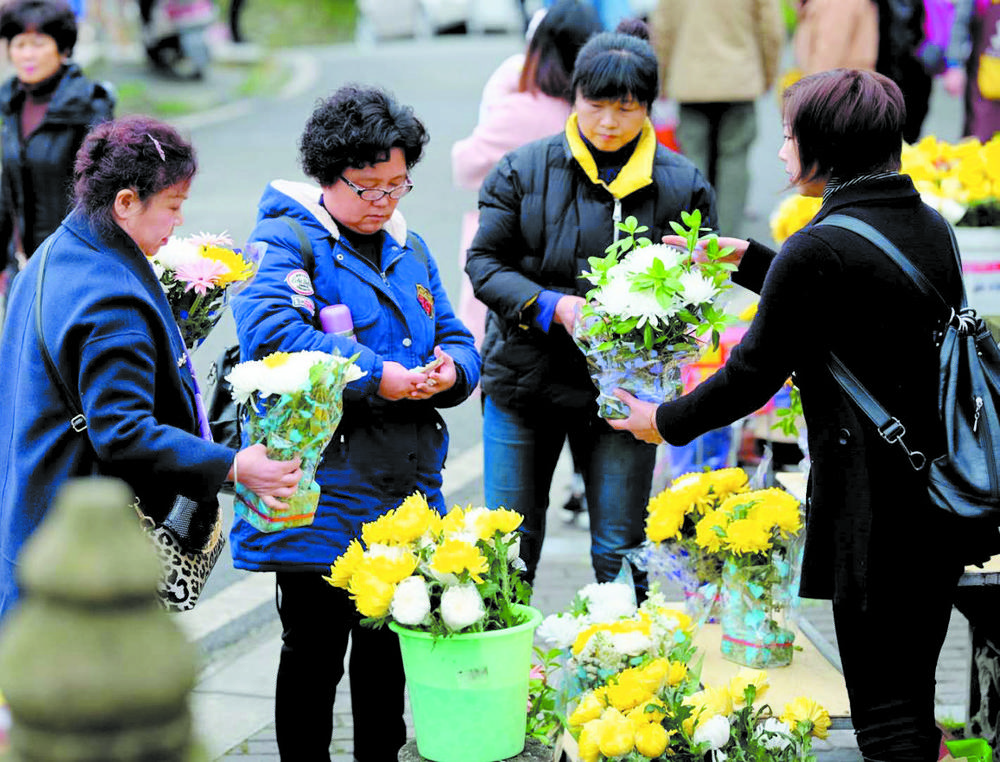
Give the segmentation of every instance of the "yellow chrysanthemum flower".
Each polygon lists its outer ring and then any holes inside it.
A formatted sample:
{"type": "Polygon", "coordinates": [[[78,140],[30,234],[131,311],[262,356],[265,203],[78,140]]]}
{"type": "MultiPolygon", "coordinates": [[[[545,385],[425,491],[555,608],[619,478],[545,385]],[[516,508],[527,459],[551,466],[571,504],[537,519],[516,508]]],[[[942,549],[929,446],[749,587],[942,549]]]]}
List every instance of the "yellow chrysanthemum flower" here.
{"type": "Polygon", "coordinates": [[[786,704],[780,719],[794,729],[798,723],[803,722],[810,723],[812,736],[822,739],[827,737],[831,722],[828,711],[814,700],[807,697],[799,697],[786,704]]]}
{"type": "Polygon", "coordinates": [[[667,684],[671,686],[676,686],[683,682],[688,677],[688,666],[682,661],[670,661],[669,670],[666,677],[667,684]]]}
{"type": "Polygon", "coordinates": [[[573,654],[578,655],[582,652],[590,638],[598,632],[606,632],[612,634],[617,634],[635,632],[640,632],[648,635],[652,626],[648,618],[639,616],[639,618],[619,620],[612,622],[601,622],[590,625],[577,634],[572,647],[573,654]]]}
{"type": "Polygon", "coordinates": [[[378,545],[369,550],[360,563],[358,569],[368,571],[387,583],[395,585],[413,574],[419,561],[414,554],[404,547],[378,545]]]}
{"type": "Polygon", "coordinates": [[[664,658],[657,658],[638,669],[637,673],[637,677],[642,687],[651,694],[657,692],[662,685],[667,681],[670,673],[670,661],[664,658]]]}
{"type": "Polygon", "coordinates": [[[430,568],[438,574],[460,574],[468,570],[471,577],[477,584],[482,582],[481,575],[487,572],[489,568],[488,561],[478,547],[462,540],[446,539],[434,552],[430,560],[430,568]]]}
{"type": "Polygon", "coordinates": [[[364,558],[364,551],[357,539],[353,539],[349,544],[345,552],[340,555],[331,566],[330,576],[323,579],[333,586],[347,590],[351,578],[364,558]]]}
{"type": "Polygon", "coordinates": [[[771,549],[771,534],[769,525],[751,518],[732,521],[726,528],[726,548],[732,552],[739,555],[746,553],[762,553],[771,549]]]}
{"type": "Polygon", "coordinates": [[[748,516],[768,525],[779,529],[783,537],[798,534],[802,526],[802,521],[798,499],[782,489],[772,488],[753,492],[756,501],[750,510],[748,516]]]}
{"type": "Polygon", "coordinates": [[[608,708],[602,716],[598,745],[601,753],[608,758],[624,756],[630,753],[634,747],[634,731],[631,722],[618,709],[608,708]]]}
{"type": "Polygon", "coordinates": [[[205,258],[220,262],[226,266],[227,271],[219,277],[219,286],[225,286],[231,283],[245,281],[253,275],[254,267],[239,254],[229,249],[217,246],[205,245],[201,247],[201,253],[205,258]]]}
{"type": "Polygon", "coordinates": [[[734,709],[732,697],[727,687],[707,686],[704,689],[683,698],[682,704],[693,707],[692,719],[702,715],[706,718],[716,715],[730,716],[734,709]]]}
{"type": "Polygon", "coordinates": [[[349,595],[353,599],[358,610],[364,617],[380,618],[387,614],[395,591],[395,585],[386,582],[371,572],[360,568],[351,578],[348,588],[349,595]]]}
{"type": "Polygon", "coordinates": [[[361,531],[364,544],[369,548],[375,545],[393,545],[398,543],[395,531],[394,518],[395,510],[390,510],[383,514],[373,521],[364,524],[361,531]]]}
{"type": "Polygon", "coordinates": [[[668,501],[658,501],[656,497],[650,500],[646,521],[646,536],[652,542],[661,542],[678,536],[683,525],[686,512],[682,506],[668,501]]]}
{"type": "Polygon", "coordinates": [[[660,723],[667,715],[668,709],[661,699],[655,697],[645,702],[641,703],[628,712],[628,717],[635,727],[650,722],[660,723]]]}
{"type": "Polygon", "coordinates": [[[442,518],[442,531],[446,534],[452,534],[461,531],[464,527],[465,513],[460,506],[456,505],[442,518]]]}
{"type": "Polygon", "coordinates": [[[820,208],[822,199],[795,194],[783,200],[771,217],[770,221],[771,233],[775,241],[780,244],[811,221],[820,208]]]}
{"type": "Polygon", "coordinates": [[[438,512],[429,506],[425,496],[420,493],[414,493],[406,498],[395,511],[391,522],[394,534],[398,542],[405,544],[413,542],[427,533],[436,533],[440,531],[442,521],[438,512]]]}
{"type": "Polygon", "coordinates": [[[729,522],[728,515],[719,509],[706,514],[695,526],[695,540],[698,546],[710,552],[717,552],[722,549],[725,537],[725,530],[729,522]],[[719,529],[723,530],[720,535],[719,529]]]}
{"type": "Polygon", "coordinates": [[[741,706],[744,702],[746,688],[752,684],[755,689],[755,700],[762,698],[769,686],[769,680],[766,671],[746,668],[741,668],[737,675],[731,679],[728,688],[735,706],[741,706]]]}
{"type": "Polygon", "coordinates": [[[657,721],[645,723],[634,732],[634,747],[643,756],[650,759],[660,758],[666,750],[671,734],[657,721]]]}
{"type": "Polygon", "coordinates": [[[723,500],[733,494],[744,492],[748,490],[748,478],[746,472],[741,468],[723,468],[704,474],[703,479],[717,500],[723,500]]]}
{"type": "Polygon", "coordinates": [[[583,697],[568,719],[568,724],[573,727],[578,727],[600,717],[606,705],[594,692],[588,692],[583,697]]]}
{"type": "Polygon", "coordinates": [[[499,508],[482,513],[477,519],[477,528],[482,539],[493,538],[497,531],[502,535],[506,535],[516,530],[522,524],[523,516],[515,511],[504,508],[499,508]]]}

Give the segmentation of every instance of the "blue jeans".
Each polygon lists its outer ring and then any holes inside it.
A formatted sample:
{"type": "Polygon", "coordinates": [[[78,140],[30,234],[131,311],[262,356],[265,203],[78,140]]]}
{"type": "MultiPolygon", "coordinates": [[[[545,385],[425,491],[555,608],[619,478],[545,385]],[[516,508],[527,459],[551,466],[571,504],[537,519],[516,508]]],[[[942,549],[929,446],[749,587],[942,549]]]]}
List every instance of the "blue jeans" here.
{"type": "MultiPolygon", "coordinates": [[[[526,415],[500,407],[487,397],[484,406],[485,499],[488,508],[505,507],[523,514],[521,556],[527,566],[526,581],[533,582],[545,534],[546,516],[553,473],[567,436],[579,458],[578,466],[584,481],[590,518],[592,564],[599,582],[612,581],[620,571],[624,554],[641,543],[655,460],[655,447],[634,438],[630,433],[614,431],[602,420],[577,410],[553,410],[544,416],[526,415]]],[[[645,576],[634,570],[637,592],[643,599],[646,586],[645,576]]]]}

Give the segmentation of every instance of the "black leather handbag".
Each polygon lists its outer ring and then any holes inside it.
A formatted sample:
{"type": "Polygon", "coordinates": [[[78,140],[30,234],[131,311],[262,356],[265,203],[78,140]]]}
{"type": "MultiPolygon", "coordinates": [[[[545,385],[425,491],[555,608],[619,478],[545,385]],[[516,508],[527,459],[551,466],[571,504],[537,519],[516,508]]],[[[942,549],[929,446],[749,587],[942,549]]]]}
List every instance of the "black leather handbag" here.
{"type": "MultiPolygon", "coordinates": [[[[873,227],[855,218],[844,215],[832,215],[816,224],[843,228],[862,236],[892,259],[927,298],[940,303],[942,313],[951,315],[939,336],[940,378],[939,397],[939,425],[943,427],[947,447],[944,454],[928,462],[924,454],[910,449],[904,442],[905,425],[888,413],[836,356],[831,354],[828,368],[843,389],[872,421],[885,441],[903,447],[915,470],[928,469],[928,488],[931,499],[940,508],[966,518],[1000,525],[1000,416],[1000,350],[988,327],[973,309],[968,308],[964,288],[959,310],[949,306],[930,282],[892,243],[873,227]]],[[[961,265],[954,235],[950,228],[953,255],[961,272],[961,265]]]]}

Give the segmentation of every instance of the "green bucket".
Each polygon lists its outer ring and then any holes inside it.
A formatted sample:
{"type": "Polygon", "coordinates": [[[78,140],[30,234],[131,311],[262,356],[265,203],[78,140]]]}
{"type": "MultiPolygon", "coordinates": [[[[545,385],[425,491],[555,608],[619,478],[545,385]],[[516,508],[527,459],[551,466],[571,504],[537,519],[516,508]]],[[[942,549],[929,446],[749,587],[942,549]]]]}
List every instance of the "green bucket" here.
{"type": "Polygon", "coordinates": [[[496,762],[521,754],[525,743],[527,704],[534,632],[542,620],[541,612],[529,606],[517,606],[523,615],[523,623],[509,629],[478,633],[459,634],[436,638],[425,632],[411,630],[393,622],[388,625],[399,637],[418,750],[421,756],[434,762],[496,762]]]}
{"type": "Polygon", "coordinates": [[[956,758],[966,758],[974,762],[992,762],[992,751],[990,746],[985,740],[977,738],[961,739],[946,741],[945,744],[952,756],[956,758]]]}

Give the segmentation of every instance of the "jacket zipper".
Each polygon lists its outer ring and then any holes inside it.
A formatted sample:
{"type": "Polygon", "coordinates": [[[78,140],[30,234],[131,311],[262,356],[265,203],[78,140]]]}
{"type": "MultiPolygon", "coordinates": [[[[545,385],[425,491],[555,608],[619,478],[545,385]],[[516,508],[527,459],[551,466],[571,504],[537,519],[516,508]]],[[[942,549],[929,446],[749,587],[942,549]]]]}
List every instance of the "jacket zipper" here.
{"type": "Polygon", "coordinates": [[[614,200],[613,217],[613,242],[617,242],[620,236],[620,231],[618,225],[622,220],[622,211],[621,200],[615,196],[614,200]]]}

